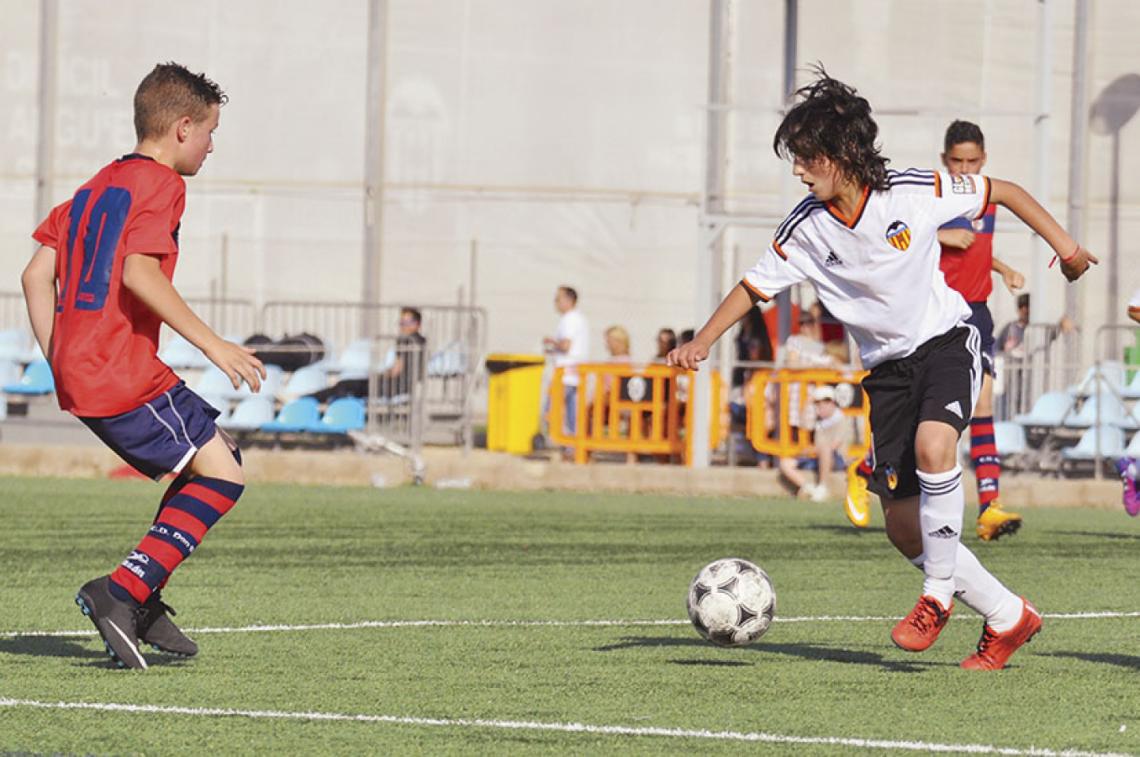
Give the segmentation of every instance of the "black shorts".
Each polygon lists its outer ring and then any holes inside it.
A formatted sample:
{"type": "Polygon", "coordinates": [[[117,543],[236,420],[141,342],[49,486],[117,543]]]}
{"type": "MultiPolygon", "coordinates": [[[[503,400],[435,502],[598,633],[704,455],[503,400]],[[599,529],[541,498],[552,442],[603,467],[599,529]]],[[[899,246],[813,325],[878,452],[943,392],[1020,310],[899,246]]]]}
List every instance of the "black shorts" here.
{"type": "Polygon", "coordinates": [[[862,385],[870,400],[870,423],[873,437],[874,469],[869,488],[882,497],[894,499],[915,496],[920,492],[916,472],[915,436],[920,421],[940,421],[952,426],[960,433],[968,426],[981,384],[980,340],[979,331],[971,326],[960,326],[923,344],[909,356],[877,365],[863,381],[862,385]]]}
{"type": "Polygon", "coordinates": [[[971,315],[966,322],[976,327],[980,336],[981,359],[983,371],[992,377],[996,376],[994,365],[994,326],[992,316],[987,303],[983,302],[973,302],[967,303],[971,309],[971,315]]]}

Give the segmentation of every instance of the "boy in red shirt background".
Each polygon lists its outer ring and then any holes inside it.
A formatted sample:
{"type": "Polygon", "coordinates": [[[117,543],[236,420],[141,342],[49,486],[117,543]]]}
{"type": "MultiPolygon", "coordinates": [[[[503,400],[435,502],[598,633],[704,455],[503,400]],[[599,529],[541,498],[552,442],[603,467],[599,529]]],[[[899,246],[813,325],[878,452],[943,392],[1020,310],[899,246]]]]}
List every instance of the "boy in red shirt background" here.
{"type": "Polygon", "coordinates": [[[195,394],[157,356],[160,325],[164,322],[196,346],[238,386],[243,380],[256,392],[265,369],[249,349],[223,340],[192,312],[171,283],[178,255],[178,233],[185,202],[184,176],[195,176],[213,147],[212,135],[227,97],[214,82],[175,63],[157,65],[141,82],[134,97],[135,150],[105,166],[45,219],[32,236],[41,244],[24,271],[22,282],[33,332],[52,368],[60,407],[74,414],[129,464],[155,481],[172,472],[178,476],[167,490],[149,532],[113,573],[91,580],[79,590],[76,601],[100,633],[112,658],[123,667],[146,669],[139,640],[165,651],[191,657],[198,649],[171,621],[159,593],[175,568],[195,550],[209,528],[234,505],[244,488],[240,454],[232,439],[213,424],[218,412],[195,394]]]}

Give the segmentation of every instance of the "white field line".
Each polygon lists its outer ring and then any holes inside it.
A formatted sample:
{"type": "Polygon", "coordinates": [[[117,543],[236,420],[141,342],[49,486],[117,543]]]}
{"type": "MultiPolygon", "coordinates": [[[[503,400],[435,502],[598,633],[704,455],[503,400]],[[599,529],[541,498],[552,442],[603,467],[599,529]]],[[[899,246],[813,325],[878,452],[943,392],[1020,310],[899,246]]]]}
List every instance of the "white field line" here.
{"type": "MultiPolygon", "coordinates": [[[[183,629],[188,632],[202,634],[256,633],[401,628],[460,627],[493,628],[570,627],[643,627],[688,625],[690,621],[683,619],[633,620],[612,619],[604,620],[384,620],[341,623],[291,624],[260,624],[231,627],[204,627],[183,629]]],[[[776,617],[775,622],[780,623],[885,622],[900,620],[901,616],[824,616],[809,616],[776,617]]],[[[1043,618],[1057,620],[1140,618],[1140,611],[1095,611],[1067,613],[1044,613],[1043,618]]],[[[95,629],[79,630],[13,631],[0,632],[0,638],[37,637],[82,637],[96,635],[95,629]]],[[[963,619],[977,621],[973,615],[963,619]]]]}
{"type": "Polygon", "coordinates": [[[453,728],[474,728],[575,733],[615,736],[646,736],[679,739],[696,739],[793,745],[825,745],[870,749],[1010,755],[1032,755],[1041,757],[1119,757],[1115,754],[1066,750],[1058,751],[1033,747],[1023,748],[1004,747],[982,744],[950,744],[841,737],[784,735],[761,732],[718,731],[690,729],[504,720],[494,719],[444,718],[316,712],[298,712],[169,706],[87,702],[47,702],[0,697],[0,707],[60,710],[78,710],[205,717],[237,717],[255,719],[338,722],[354,722],[453,728]]]}

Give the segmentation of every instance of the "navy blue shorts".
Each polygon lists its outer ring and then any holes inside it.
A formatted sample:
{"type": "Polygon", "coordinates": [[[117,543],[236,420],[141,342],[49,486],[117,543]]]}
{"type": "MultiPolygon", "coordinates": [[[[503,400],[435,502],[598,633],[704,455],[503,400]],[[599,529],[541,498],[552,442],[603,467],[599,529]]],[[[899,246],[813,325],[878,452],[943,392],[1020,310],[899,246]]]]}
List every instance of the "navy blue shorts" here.
{"type": "Polygon", "coordinates": [[[157,480],[169,473],[180,473],[201,447],[210,441],[216,434],[215,418],[221,413],[180,382],[173,388],[135,409],[119,415],[101,418],[81,417],[81,421],[126,462],[145,476],[157,480]]]}
{"type": "Polygon", "coordinates": [[[982,340],[980,344],[982,369],[992,377],[995,377],[994,358],[994,347],[995,343],[993,319],[986,302],[972,302],[968,304],[972,312],[966,322],[976,327],[982,340]]]}

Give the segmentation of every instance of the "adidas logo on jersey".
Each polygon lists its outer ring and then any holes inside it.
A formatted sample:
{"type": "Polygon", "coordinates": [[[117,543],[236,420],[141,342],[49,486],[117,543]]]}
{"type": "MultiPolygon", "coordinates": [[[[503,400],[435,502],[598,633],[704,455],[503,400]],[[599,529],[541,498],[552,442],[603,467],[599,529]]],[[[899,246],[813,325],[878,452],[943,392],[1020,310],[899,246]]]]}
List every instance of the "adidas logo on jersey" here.
{"type": "Polygon", "coordinates": [[[956,400],[952,402],[945,405],[945,409],[955,414],[960,418],[964,418],[960,402],[956,400]]]}
{"type": "Polygon", "coordinates": [[[838,257],[834,251],[829,251],[829,252],[824,262],[824,266],[830,267],[843,264],[843,261],[838,257]]]}
{"type": "Polygon", "coordinates": [[[950,525],[946,525],[936,530],[929,532],[928,535],[936,538],[949,539],[957,537],[959,534],[950,525]]]}

